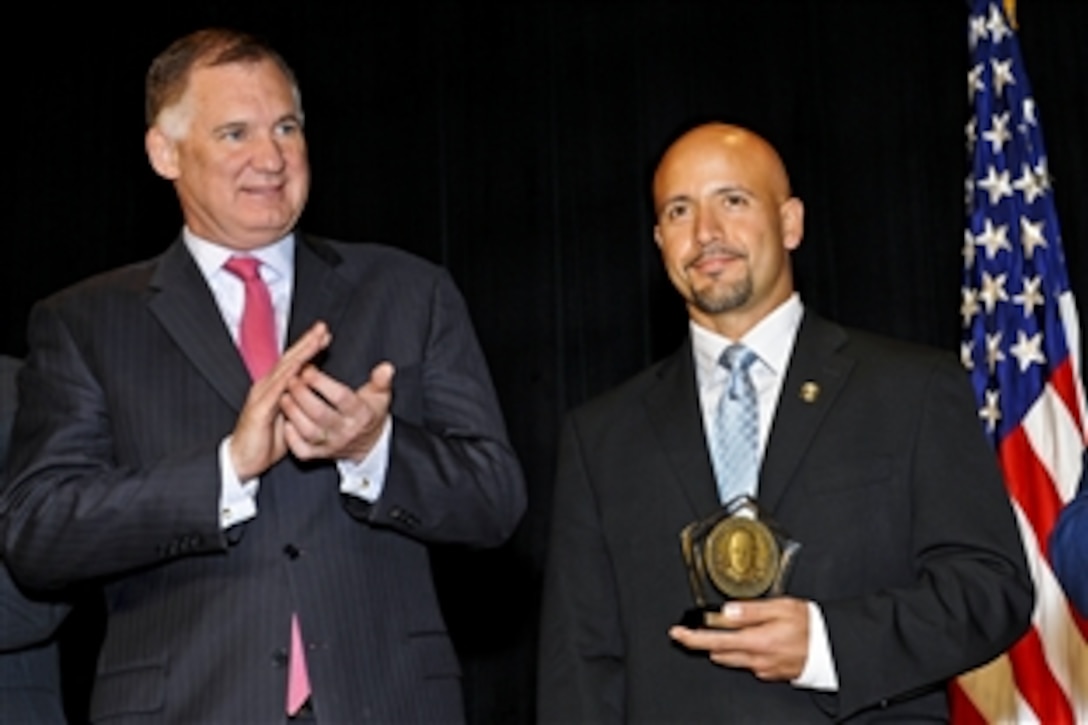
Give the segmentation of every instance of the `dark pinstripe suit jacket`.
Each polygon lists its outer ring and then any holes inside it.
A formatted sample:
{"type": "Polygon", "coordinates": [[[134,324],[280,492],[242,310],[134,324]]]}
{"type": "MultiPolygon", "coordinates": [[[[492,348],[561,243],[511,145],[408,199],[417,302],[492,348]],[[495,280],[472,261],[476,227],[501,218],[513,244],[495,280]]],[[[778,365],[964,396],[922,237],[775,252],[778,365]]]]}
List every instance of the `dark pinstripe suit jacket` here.
{"type": "Polygon", "coordinates": [[[289,337],[292,341],[317,319],[327,320],[335,338],[320,365],[352,387],[363,384],[374,364],[387,359],[396,365],[391,456],[385,491],[374,506],[340,494],[334,464],[302,464],[288,456],[262,477],[256,518],[223,534],[218,525],[218,442],[231,431],[251,383],[204,281],[183,244],[177,241],[162,257],[90,279],[39,304],[31,313],[27,372],[20,385],[26,403],[16,420],[12,480],[3,497],[8,511],[7,544],[13,570],[34,586],[53,587],[91,578],[104,582],[109,620],[93,690],[92,719],[114,722],[282,722],[290,612],[300,613],[318,718],[335,722],[442,722],[462,719],[459,666],[438,607],[430,570],[427,544],[453,542],[477,546],[497,545],[510,534],[525,507],[524,485],[463,300],[444,271],[395,249],[299,237],[289,337]]]}
{"type": "Polygon", "coordinates": [[[1015,522],[991,451],[981,434],[967,378],[952,358],[844,328],[806,312],[790,361],[760,472],[760,506],[802,544],[786,593],[821,604],[841,687],[836,695],[817,694],[780,682],[760,682],[748,671],[723,668],[671,644],[666,632],[692,600],[679,546],[679,530],[719,508],[701,420],[690,345],[569,416],[561,441],[543,611],[538,701],[543,722],[731,723],[937,721],[948,718],[943,682],[955,673],[984,662],[1010,645],[1029,623],[1032,590],[1015,522]],[[817,384],[818,395],[801,396],[802,385],[817,384]]]}

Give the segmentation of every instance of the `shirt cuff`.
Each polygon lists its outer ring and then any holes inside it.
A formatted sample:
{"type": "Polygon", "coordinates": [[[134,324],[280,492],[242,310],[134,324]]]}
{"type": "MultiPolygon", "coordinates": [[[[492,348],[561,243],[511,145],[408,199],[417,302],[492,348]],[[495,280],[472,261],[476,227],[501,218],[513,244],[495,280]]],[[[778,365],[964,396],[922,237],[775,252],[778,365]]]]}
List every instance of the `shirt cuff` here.
{"type": "Polygon", "coordinates": [[[243,481],[239,479],[234,469],[229,450],[231,437],[227,436],[219,446],[219,465],[221,477],[219,508],[220,527],[223,531],[253,518],[257,515],[256,498],[259,487],[259,476],[243,481]]]}
{"type": "Polygon", "coordinates": [[[794,686],[800,688],[836,692],[838,691],[838,679],[825,623],[820,606],[813,601],[807,602],[809,618],[808,653],[804,667],[800,675],[790,683],[794,686]]]}
{"type": "Polygon", "coordinates": [[[392,430],[392,416],[387,417],[378,441],[362,461],[356,462],[349,460],[337,460],[337,467],[341,476],[340,487],[341,493],[357,497],[370,503],[376,502],[383,490],[388,467],[392,430]]]}

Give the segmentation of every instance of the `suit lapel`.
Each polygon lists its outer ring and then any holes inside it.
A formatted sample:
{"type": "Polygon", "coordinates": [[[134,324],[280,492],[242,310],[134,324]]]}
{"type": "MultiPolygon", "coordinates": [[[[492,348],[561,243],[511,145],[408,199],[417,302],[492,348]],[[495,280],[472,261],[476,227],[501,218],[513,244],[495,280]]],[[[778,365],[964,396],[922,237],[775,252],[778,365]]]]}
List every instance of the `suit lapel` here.
{"type": "Polygon", "coordinates": [[[340,255],[324,240],[306,237],[300,234],[296,245],[294,289],[292,295],[292,307],[288,325],[288,346],[296,340],[319,320],[325,321],[332,332],[335,346],[339,321],[354,286],[353,282],[344,274],[345,266],[340,255]]]}
{"type": "Polygon", "coordinates": [[[662,364],[657,384],[648,391],[645,397],[645,404],[650,424],[674,472],[680,487],[696,515],[706,515],[720,505],[717,496],[717,489],[708,456],[697,394],[690,342],[662,364]]]}
{"type": "Polygon", "coordinates": [[[159,321],[169,335],[198,371],[223,398],[226,402],[236,409],[241,409],[252,381],[224,323],[211,291],[183,242],[179,238],[162,256],[150,281],[151,295],[148,309],[159,321]]]}
{"type": "Polygon", "coordinates": [[[796,340],[763,459],[758,496],[761,508],[772,514],[822,421],[842,389],[854,364],[852,359],[837,352],[847,340],[842,328],[806,311],[796,340]]]}

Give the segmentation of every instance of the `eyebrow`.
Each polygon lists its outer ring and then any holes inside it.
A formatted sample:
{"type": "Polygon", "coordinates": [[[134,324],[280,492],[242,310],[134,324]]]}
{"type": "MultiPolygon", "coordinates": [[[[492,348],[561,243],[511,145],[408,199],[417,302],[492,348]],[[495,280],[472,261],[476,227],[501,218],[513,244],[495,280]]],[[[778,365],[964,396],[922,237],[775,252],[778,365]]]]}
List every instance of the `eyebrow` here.
{"type": "MultiPolygon", "coordinates": [[[[251,121],[239,119],[225,122],[215,126],[211,129],[213,133],[219,133],[223,131],[244,128],[254,125],[251,121]]],[[[303,118],[296,112],[291,112],[282,115],[273,121],[272,126],[276,126],[287,121],[303,126],[303,118]]]]}
{"type": "Polygon", "coordinates": [[[717,195],[733,193],[740,193],[749,196],[754,196],[755,192],[750,188],[740,184],[727,184],[713,190],[713,194],[717,195]]]}
{"type": "Polygon", "coordinates": [[[238,121],[229,121],[213,126],[211,130],[214,135],[224,131],[247,127],[250,123],[246,121],[236,120],[238,121]]]}
{"type": "MultiPolygon", "coordinates": [[[[755,193],[751,188],[738,184],[727,184],[714,188],[709,195],[719,196],[727,194],[739,193],[749,197],[754,197],[755,193]]],[[[687,193],[681,193],[667,198],[661,203],[657,211],[659,212],[672,204],[679,202],[689,202],[694,201],[695,197],[687,193]]]]}
{"type": "Polygon", "coordinates": [[[289,121],[295,122],[301,126],[304,122],[304,116],[300,113],[296,111],[292,111],[283,115],[276,120],[273,125],[289,121]]]}

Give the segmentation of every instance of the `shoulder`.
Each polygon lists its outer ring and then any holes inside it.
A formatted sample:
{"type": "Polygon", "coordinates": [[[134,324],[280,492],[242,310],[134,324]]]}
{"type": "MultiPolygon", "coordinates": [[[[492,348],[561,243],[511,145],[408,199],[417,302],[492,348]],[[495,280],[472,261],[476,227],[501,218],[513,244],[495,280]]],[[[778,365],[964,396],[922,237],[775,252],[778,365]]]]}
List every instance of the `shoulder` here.
{"type": "Polygon", "coordinates": [[[61,304],[120,294],[141,293],[145,291],[160,258],[155,258],[97,273],[60,290],[47,297],[44,301],[54,304],[61,304]]]}
{"type": "Polygon", "coordinates": [[[860,357],[870,358],[888,362],[885,364],[897,364],[910,367],[957,367],[957,361],[953,352],[913,342],[855,329],[847,329],[849,350],[860,357]]]}
{"type": "Polygon", "coordinates": [[[667,357],[655,362],[623,381],[608,389],[593,396],[571,408],[569,412],[570,417],[582,420],[598,420],[628,416],[633,406],[640,406],[647,396],[665,382],[678,382],[683,383],[686,378],[694,386],[694,378],[690,362],[690,343],[685,343],[682,347],[667,357]]]}
{"type": "Polygon", "coordinates": [[[407,251],[385,244],[369,242],[353,242],[334,240],[315,235],[305,234],[303,239],[313,250],[330,261],[334,261],[356,271],[363,272],[370,270],[379,269],[385,274],[395,274],[441,276],[445,274],[444,270],[440,265],[407,251]]]}
{"type": "Polygon", "coordinates": [[[132,323],[132,314],[140,314],[151,294],[151,283],[161,257],[138,262],[95,274],[38,300],[32,308],[28,320],[28,335],[51,325],[59,320],[72,334],[103,328],[121,329],[132,323]]]}
{"type": "Polygon", "coordinates": [[[935,373],[950,374],[966,379],[966,373],[955,354],[951,351],[835,323],[807,311],[798,337],[797,346],[802,354],[811,349],[823,349],[831,354],[842,356],[851,360],[860,371],[883,377],[903,377],[909,378],[926,377],[935,373]]]}
{"type": "Polygon", "coordinates": [[[9,443],[9,437],[17,403],[16,378],[17,371],[21,365],[21,360],[5,355],[0,355],[0,478],[2,478],[2,473],[9,443]]]}
{"type": "Polygon", "coordinates": [[[12,356],[0,354],[0,386],[3,386],[4,382],[9,380],[13,380],[22,363],[20,359],[12,356]]]}

